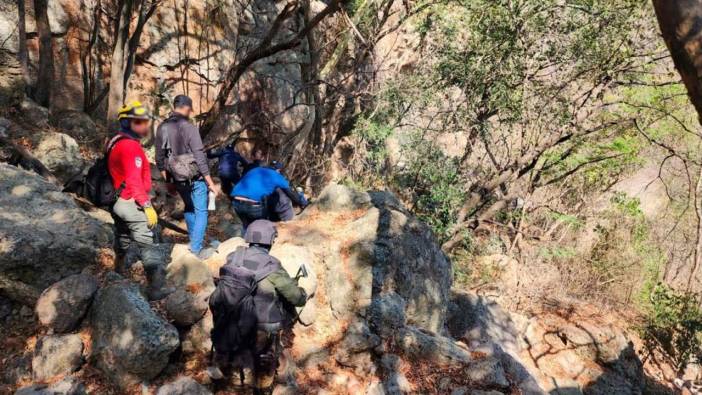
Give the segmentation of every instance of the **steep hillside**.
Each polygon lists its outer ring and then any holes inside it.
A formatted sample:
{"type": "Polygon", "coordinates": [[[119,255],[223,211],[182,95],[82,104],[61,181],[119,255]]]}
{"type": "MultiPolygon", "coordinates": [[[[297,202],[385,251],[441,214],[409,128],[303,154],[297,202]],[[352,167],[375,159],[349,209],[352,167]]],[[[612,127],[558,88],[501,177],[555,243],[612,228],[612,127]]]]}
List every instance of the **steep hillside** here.
{"type": "MultiPolygon", "coordinates": [[[[61,192],[64,183],[84,174],[115,130],[116,107],[137,98],[154,111],[153,131],[172,109],[172,99],[183,92],[194,99],[194,118],[207,149],[230,143],[248,159],[261,150],[266,162],[279,161],[292,184],[302,186],[315,203],[293,221],[280,225],[281,237],[274,251],[292,272],[305,261],[315,273],[304,285],[316,294],[285,343],[289,345],[276,393],[622,394],[695,392],[702,381],[702,308],[702,181],[699,64],[699,0],[642,2],[635,0],[467,0],[449,1],[373,0],[286,1],[180,0],[0,0],[0,306],[2,391],[73,393],[181,393],[236,392],[236,387],[215,388],[206,375],[212,319],[205,305],[225,256],[242,243],[240,221],[222,196],[208,226],[207,239],[220,247],[217,255],[204,263],[186,252],[182,201],[171,197],[155,166],[151,166],[152,198],[160,217],[172,226],[164,232],[170,253],[169,280],[180,289],[166,302],[149,304],[139,292],[145,276],[138,263],[128,279],[113,274],[113,219],[77,196],[61,192]]],[[[141,141],[149,160],[154,160],[152,135],[141,141]]]]}
{"type": "MultiPolygon", "coordinates": [[[[570,387],[594,394],[639,393],[644,386],[643,368],[623,323],[583,308],[569,314],[555,309],[528,317],[509,313],[496,304],[476,295],[451,289],[452,268],[426,225],[416,220],[392,195],[384,192],[363,193],[333,184],[296,220],[280,226],[280,239],[272,251],[292,273],[301,262],[309,266],[311,279],[301,284],[315,296],[300,313],[300,322],[289,335],[275,393],[416,393],[477,393],[476,389],[498,393],[539,394],[570,387]]],[[[35,308],[39,321],[31,325],[32,313],[9,314],[3,325],[10,335],[3,340],[6,389],[33,381],[84,388],[95,393],[142,392],[145,385],[154,390],[178,377],[191,377],[207,387],[192,384],[205,393],[210,385],[205,369],[211,345],[208,334],[212,318],[196,302],[211,293],[214,278],[228,253],[244,242],[235,237],[221,244],[217,255],[202,263],[180,245],[174,245],[168,271],[170,281],[181,289],[161,303],[148,304],[133,283],[113,273],[109,262],[88,266],[82,273],[69,276],[44,290],[35,308]]],[[[58,268],[66,264],[43,261],[49,267],[58,268]]],[[[236,385],[217,389],[237,392],[236,385]]],[[[25,172],[25,179],[38,178],[25,172]]],[[[65,235],[79,240],[85,236],[65,235]]],[[[19,234],[5,232],[11,238],[19,234]]]]}

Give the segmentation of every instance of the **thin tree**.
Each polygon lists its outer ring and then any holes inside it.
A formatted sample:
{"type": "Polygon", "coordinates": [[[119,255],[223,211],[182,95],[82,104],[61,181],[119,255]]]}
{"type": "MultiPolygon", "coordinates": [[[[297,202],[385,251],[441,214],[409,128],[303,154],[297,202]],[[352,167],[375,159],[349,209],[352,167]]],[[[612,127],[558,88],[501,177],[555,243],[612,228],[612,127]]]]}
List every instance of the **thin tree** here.
{"type": "Polygon", "coordinates": [[[49,23],[48,12],[48,0],[34,0],[34,7],[37,30],[39,41],[39,67],[37,75],[37,79],[33,94],[35,101],[42,106],[48,107],[50,103],[52,86],[54,78],[52,37],[49,23]]]}
{"type": "Polygon", "coordinates": [[[312,18],[304,27],[287,39],[277,43],[273,43],[284,23],[298,11],[300,5],[299,1],[292,1],[286,4],[276,17],[266,35],[259,44],[228,69],[221,89],[211,108],[208,112],[200,127],[201,135],[205,136],[212,130],[232,91],[241,77],[251,65],[260,60],[284,51],[293,49],[299,46],[308,35],[308,33],[327,17],[339,11],[343,0],[332,0],[326,7],[312,18]]]}
{"type": "Polygon", "coordinates": [[[19,45],[17,57],[21,68],[25,84],[25,88],[28,88],[30,83],[29,77],[28,60],[28,53],[26,41],[26,9],[24,0],[17,0],[18,18],[18,35],[19,45]]]}
{"type": "Polygon", "coordinates": [[[127,87],[133,70],[136,54],[145,25],[156,10],[160,0],[154,0],[150,2],[146,0],[142,0],[137,3],[133,0],[120,0],[118,4],[118,11],[115,23],[115,40],[112,53],[110,75],[108,99],[108,120],[113,120],[119,107],[123,104],[126,97],[127,87]],[[136,26],[130,36],[130,30],[131,20],[136,6],[138,9],[138,16],[136,26]]]}

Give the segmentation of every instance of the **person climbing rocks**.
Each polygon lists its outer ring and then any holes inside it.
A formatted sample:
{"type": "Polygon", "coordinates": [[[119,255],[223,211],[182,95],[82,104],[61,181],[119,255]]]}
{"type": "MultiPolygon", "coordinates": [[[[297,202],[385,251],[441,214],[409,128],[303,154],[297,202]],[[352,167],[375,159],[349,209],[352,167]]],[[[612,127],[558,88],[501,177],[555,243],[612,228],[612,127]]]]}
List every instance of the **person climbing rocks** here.
{"type": "Polygon", "coordinates": [[[111,211],[115,226],[117,259],[116,264],[116,271],[124,275],[127,271],[125,256],[131,244],[136,242],[147,279],[147,297],[151,300],[160,300],[174,290],[166,286],[165,266],[167,262],[162,250],[154,240],[154,229],[158,223],[158,216],[151,203],[149,193],[151,189],[151,174],[149,162],[139,141],[149,133],[151,116],[145,106],[137,101],[132,101],[119,109],[118,114],[120,129],[107,145],[108,168],[117,197],[111,211]]]}
{"type": "Polygon", "coordinates": [[[158,128],[155,140],[157,166],[168,186],[169,190],[175,189],[181,197],[185,205],[184,215],[190,241],[189,247],[191,252],[203,260],[209,258],[215,251],[212,247],[204,247],[204,242],[208,219],[208,195],[210,190],[217,194],[221,193],[219,185],[215,184],[210,175],[207,158],[198,128],[189,121],[192,110],[192,101],[190,97],[183,95],[177,95],[173,103],[174,110],[169,116],[158,128]]]}
{"type": "Polygon", "coordinates": [[[212,149],[207,151],[207,157],[211,159],[218,158],[218,173],[223,193],[228,196],[229,196],[234,185],[240,180],[242,171],[249,165],[249,161],[248,161],[236,151],[233,144],[228,144],[224,147],[219,149],[212,149]]]}
{"type": "MultiPolygon", "coordinates": [[[[282,189],[276,188],[273,194],[268,199],[266,204],[268,211],[269,219],[276,222],[285,221],[290,221],[294,219],[295,213],[292,201],[282,189]]],[[[295,192],[299,199],[300,207],[304,207],[308,204],[307,200],[302,192],[298,188],[295,192]]],[[[283,167],[282,163],[277,161],[273,161],[271,167],[280,173],[282,173],[283,167]]]]}
{"type": "Polygon", "coordinates": [[[244,237],[249,247],[240,247],[229,255],[225,264],[220,270],[220,276],[217,287],[210,298],[210,305],[214,319],[214,327],[212,334],[215,368],[209,371],[214,379],[220,379],[230,374],[230,368],[236,366],[240,368],[240,377],[243,385],[246,380],[245,371],[253,371],[254,393],[266,393],[272,389],[279,358],[282,351],[281,334],[292,327],[297,316],[294,308],[304,306],[309,298],[304,289],[298,285],[297,278],[292,278],[282,266],[280,261],[269,254],[277,236],[275,224],[267,220],[257,220],[250,224],[244,237]]]}
{"type": "Polygon", "coordinates": [[[260,219],[270,219],[270,197],[279,189],[295,206],[304,208],[304,205],[300,198],[299,194],[291,189],[289,181],[275,169],[264,166],[260,166],[252,169],[244,175],[231,192],[233,209],[241,220],[245,231],[248,225],[254,221],[260,219]]]}

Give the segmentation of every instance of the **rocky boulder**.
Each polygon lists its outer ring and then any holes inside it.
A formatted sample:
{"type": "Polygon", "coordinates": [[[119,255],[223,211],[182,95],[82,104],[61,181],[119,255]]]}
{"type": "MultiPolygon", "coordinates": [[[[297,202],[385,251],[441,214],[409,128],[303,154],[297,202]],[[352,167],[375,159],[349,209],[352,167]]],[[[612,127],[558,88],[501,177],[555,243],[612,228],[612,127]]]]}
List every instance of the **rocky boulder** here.
{"type": "Polygon", "coordinates": [[[182,376],[175,380],[162,386],[157,390],[156,395],[212,395],[212,392],[190,377],[182,376]]]}
{"type": "Polygon", "coordinates": [[[31,125],[40,128],[48,128],[49,124],[49,109],[38,104],[32,100],[25,97],[19,104],[18,109],[23,120],[27,122],[31,125]]]}
{"type": "Polygon", "coordinates": [[[86,139],[93,142],[99,135],[99,128],[89,115],[82,111],[74,111],[68,110],[66,111],[59,111],[51,115],[50,121],[53,125],[65,131],[70,136],[76,139],[81,140],[86,139]]]}
{"type": "Polygon", "coordinates": [[[44,381],[56,376],[70,373],[77,370],[83,364],[83,344],[79,335],[75,334],[67,335],[54,335],[41,338],[37,343],[32,361],[33,378],[38,381],[44,381]]]}
{"type": "Polygon", "coordinates": [[[348,319],[357,314],[364,315],[372,300],[385,293],[396,293],[404,303],[403,310],[408,324],[433,332],[442,332],[444,328],[452,278],[451,264],[439,247],[429,227],[407,212],[392,194],[383,192],[367,193],[334,184],[324,189],[314,205],[305,210],[299,219],[280,225],[279,248],[288,245],[301,246],[316,258],[311,267],[318,276],[320,284],[324,284],[324,293],[335,317],[348,319]]]}
{"type": "Polygon", "coordinates": [[[60,333],[64,333],[70,331],[76,327],[85,314],[94,295],[98,287],[98,283],[95,277],[85,274],[76,274],[68,277],[54,284],[43,291],[36,305],[35,310],[40,323],[50,328],[55,332],[60,333]]]}
{"type": "Polygon", "coordinates": [[[579,313],[569,315],[545,313],[531,318],[522,336],[530,346],[530,352],[534,355],[541,355],[537,363],[531,363],[529,359],[522,358],[523,363],[539,381],[544,389],[551,390],[558,388],[584,388],[584,393],[591,395],[620,394],[641,394],[645,385],[643,366],[636,353],[633,344],[611,317],[607,317],[596,313],[582,313],[592,309],[585,304],[573,310],[579,313]]]}
{"type": "Polygon", "coordinates": [[[207,264],[199,259],[191,253],[187,252],[178,255],[177,259],[173,259],[166,268],[168,281],[177,287],[182,288],[187,288],[194,292],[204,291],[210,294],[214,289],[214,282],[210,269],[207,264]]]}
{"type": "Polygon", "coordinates": [[[77,174],[81,173],[86,162],[84,160],[78,144],[75,139],[66,134],[54,132],[50,132],[43,135],[37,147],[33,150],[33,154],[55,175],[62,181],[66,181],[77,174]]]}
{"type": "Polygon", "coordinates": [[[149,380],[157,376],[168,364],[169,357],[177,348],[179,344],[178,332],[173,326],[155,313],[141,294],[137,285],[126,281],[114,280],[106,286],[98,291],[91,309],[92,343],[91,359],[113,382],[123,387],[145,380],[149,380]]]}
{"type": "Polygon", "coordinates": [[[184,289],[178,289],[166,298],[166,309],[168,316],[176,326],[185,327],[190,326],[200,320],[208,309],[208,298],[209,294],[203,291],[193,293],[184,289]]]}
{"type": "Polygon", "coordinates": [[[43,384],[36,384],[20,388],[15,393],[15,395],[86,395],[87,393],[84,384],[74,377],[69,376],[51,385],[43,384]]]}
{"type": "MultiPolygon", "coordinates": [[[[0,163],[0,214],[0,237],[3,241],[0,245],[0,288],[5,288],[4,292],[12,297],[15,290],[21,293],[23,286],[41,290],[70,275],[79,273],[87,266],[99,263],[104,259],[113,256],[112,247],[113,236],[110,227],[94,219],[80,209],[70,197],[60,192],[58,187],[35,174],[12,166],[0,163]]],[[[28,303],[27,299],[18,301],[28,303]]]]}
{"type": "MultiPolygon", "coordinates": [[[[401,367],[414,364],[420,351],[435,347],[435,351],[422,359],[427,366],[463,356],[456,364],[445,364],[447,371],[464,368],[476,363],[467,351],[447,337],[436,335],[445,332],[451,275],[450,263],[440,249],[429,228],[404,209],[395,197],[388,193],[367,193],[332,184],[296,220],[278,224],[279,237],[270,254],[277,257],[291,276],[295,277],[302,263],[308,268],[309,278],[301,278],[299,283],[312,297],[301,312],[301,319],[311,310],[312,325],[296,325],[290,354],[297,369],[303,376],[293,392],[315,392],[314,388],[302,383],[309,371],[337,371],[329,380],[328,390],[349,391],[356,393],[379,393],[422,392],[409,377],[402,374],[401,367]],[[382,359],[396,350],[400,352],[392,369],[384,367],[382,359]],[[392,376],[392,382],[382,380],[392,376]],[[368,383],[368,388],[363,388],[362,382],[368,383]]],[[[504,383],[497,375],[492,386],[502,388],[504,383]]],[[[396,360],[388,356],[387,361],[396,360]]]]}
{"type": "Polygon", "coordinates": [[[190,328],[185,334],[182,341],[182,349],[185,354],[194,354],[205,355],[211,351],[212,345],[210,334],[213,327],[213,317],[210,311],[208,309],[203,317],[203,318],[190,327],[190,328]]]}

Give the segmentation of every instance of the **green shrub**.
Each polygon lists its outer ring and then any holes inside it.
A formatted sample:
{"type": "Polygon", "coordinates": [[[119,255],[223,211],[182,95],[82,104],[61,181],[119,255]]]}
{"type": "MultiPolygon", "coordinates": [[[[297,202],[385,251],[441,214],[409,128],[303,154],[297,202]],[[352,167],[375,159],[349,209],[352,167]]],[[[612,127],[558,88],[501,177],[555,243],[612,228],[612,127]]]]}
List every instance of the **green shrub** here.
{"type": "Polygon", "coordinates": [[[697,294],[686,292],[678,292],[662,284],[657,284],[650,295],[650,307],[642,331],[642,336],[649,350],[657,350],[663,352],[671,358],[679,372],[683,370],[689,362],[699,361],[702,354],[701,346],[702,328],[702,312],[699,307],[699,298],[697,294]]]}

